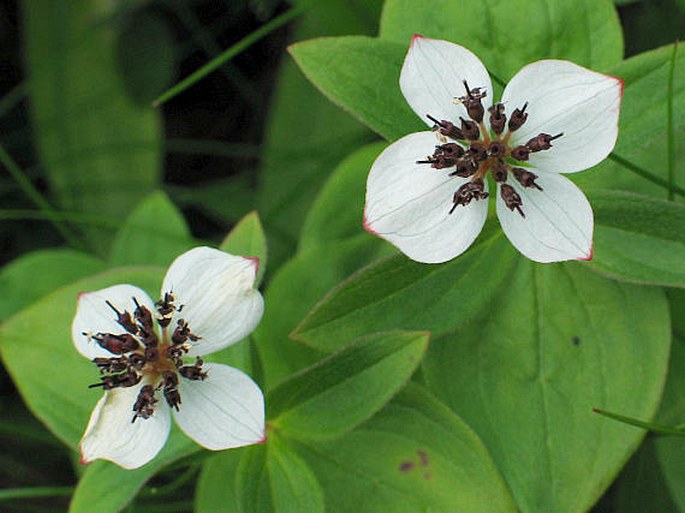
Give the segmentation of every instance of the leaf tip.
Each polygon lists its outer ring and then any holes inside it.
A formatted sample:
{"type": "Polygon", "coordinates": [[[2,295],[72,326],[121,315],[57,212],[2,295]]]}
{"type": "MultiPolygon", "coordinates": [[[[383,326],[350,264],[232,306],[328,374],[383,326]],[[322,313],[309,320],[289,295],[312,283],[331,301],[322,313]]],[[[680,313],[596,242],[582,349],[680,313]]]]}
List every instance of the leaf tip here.
{"type": "Polygon", "coordinates": [[[416,331],[415,333],[421,340],[424,352],[426,350],[427,350],[432,334],[432,332],[428,330],[419,330],[421,331],[416,331]]]}
{"type": "Polygon", "coordinates": [[[299,325],[294,328],[288,335],[288,339],[295,341],[299,343],[306,343],[306,338],[302,338],[301,331],[302,327],[306,320],[306,316],[305,319],[302,320],[299,325]]]}
{"type": "Polygon", "coordinates": [[[287,52],[292,56],[295,58],[295,55],[298,49],[305,43],[304,41],[300,41],[289,45],[286,48],[287,52]]]}

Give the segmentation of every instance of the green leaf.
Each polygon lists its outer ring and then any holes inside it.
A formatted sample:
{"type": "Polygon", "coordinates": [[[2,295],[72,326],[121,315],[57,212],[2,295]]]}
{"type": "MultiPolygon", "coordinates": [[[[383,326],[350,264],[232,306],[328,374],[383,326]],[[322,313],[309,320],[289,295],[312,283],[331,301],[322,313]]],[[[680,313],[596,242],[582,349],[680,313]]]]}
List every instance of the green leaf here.
{"type": "MultiPolygon", "coordinates": [[[[266,383],[269,388],[291,374],[321,359],[321,354],[291,340],[287,337],[306,314],[327,291],[364,265],[375,260],[390,251],[389,245],[383,241],[366,233],[362,233],[352,239],[319,246],[311,250],[299,253],[278,271],[271,281],[265,295],[267,313],[253,335],[261,358],[266,383]]],[[[344,340],[345,344],[356,337],[352,337],[344,340]]]]}
{"type": "Polygon", "coordinates": [[[132,283],[145,289],[154,297],[158,294],[164,270],[154,267],[135,267],[114,270],[95,275],[61,288],[37,301],[13,317],[0,328],[0,350],[3,361],[29,409],[59,438],[74,450],[85,428],[92,409],[102,393],[96,389],[88,389],[88,385],[98,380],[98,371],[92,363],[77,352],[71,339],[71,323],[75,312],[77,295],[81,292],[96,290],[119,283],[132,283]]]}
{"type": "Polygon", "coordinates": [[[685,339],[685,290],[681,289],[667,289],[667,296],[671,305],[671,316],[674,333],[678,335],[681,339],[685,339]]]}
{"type": "Polygon", "coordinates": [[[274,511],[273,501],[270,488],[268,471],[266,467],[267,449],[266,445],[257,445],[249,448],[244,454],[240,461],[236,475],[235,488],[235,494],[238,513],[269,513],[274,511]]]}
{"type": "Polygon", "coordinates": [[[680,512],[685,511],[685,444],[681,438],[677,437],[665,437],[654,440],[657,458],[668,490],[673,501],[677,506],[680,512]]]}
{"type": "Polygon", "coordinates": [[[588,266],[612,278],[645,284],[685,287],[685,207],[674,203],[629,193],[614,191],[595,191],[590,197],[596,220],[596,230],[594,238],[594,255],[588,266]]]}
{"type": "MultiPolygon", "coordinates": [[[[218,249],[236,255],[259,258],[259,264],[256,285],[260,283],[265,273],[267,260],[267,242],[257,212],[253,211],[242,218],[225,238],[218,249]]],[[[207,360],[221,363],[241,369],[249,374],[253,374],[252,348],[251,341],[253,336],[249,337],[218,352],[207,356],[207,360]]]]}
{"type": "Polygon", "coordinates": [[[682,513],[674,504],[669,491],[665,483],[663,473],[656,458],[654,448],[654,439],[647,439],[622,472],[616,484],[616,513],[642,513],[649,511],[664,513],[682,513]]]}
{"type": "MultiPolygon", "coordinates": [[[[271,269],[275,270],[295,252],[303,220],[319,188],[334,167],[353,150],[371,139],[370,132],[350,116],[333,105],[310,84],[291,59],[285,59],[277,79],[265,134],[264,152],[259,177],[258,206],[264,225],[269,236],[271,269]]],[[[352,4],[347,0],[329,0],[312,2],[303,0],[307,8],[297,23],[292,41],[327,35],[375,33],[383,0],[366,0],[352,4]]]]}
{"type": "Polygon", "coordinates": [[[337,437],[351,430],[383,407],[411,377],[421,360],[428,344],[429,334],[425,332],[388,332],[362,338],[345,347],[314,366],[303,371],[274,389],[268,398],[272,426],[287,435],[298,438],[328,439],[337,437]]]}
{"type": "Polygon", "coordinates": [[[135,100],[138,105],[146,107],[173,82],[176,75],[176,62],[174,34],[166,20],[159,14],[151,10],[142,10],[134,10],[125,17],[118,32],[117,47],[117,65],[121,71],[124,84],[129,95],[135,100]]]}
{"type": "MultiPolygon", "coordinates": [[[[668,178],[667,131],[668,80],[672,62],[673,45],[641,54],[625,61],[610,69],[609,73],[621,77],[624,82],[623,97],[619,122],[619,136],[614,153],[649,172],[667,183],[668,178]]],[[[667,190],[634,173],[610,158],[591,170],[573,176],[573,180],[583,188],[598,188],[629,191],[667,199],[667,190]]],[[[676,54],[673,89],[673,127],[676,139],[674,165],[675,185],[685,189],[685,145],[680,143],[685,132],[685,51],[680,51],[676,54]]]]}
{"type": "MultiPolygon", "coordinates": [[[[190,187],[168,186],[166,188],[174,201],[183,207],[191,207],[200,211],[219,222],[225,224],[233,224],[237,222],[253,208],[256,200],[255,193],[249,177],[245,172],[219,180],[214,180],[190,187]]],[[[210,149],[204,149],[204,145],[200,145],[198,141],[193,142],[201,148],[195,153],[204,154],[211,153],[210,149]]],[[[212,142],[205,144],[211,148],[212,142]]]]}
{"type": "Polygon", "coordinates": [[[267,145],[264,155],[264,166],[260,172],[260,189],[258,193],[258,206],[269,237],[271,261],[278,266],[295,252],[302,223],[318,190],[332,169],[353,150],[371,138],[368,130],[321,96],[303,76],[294,63],[288,60],[284,65],[267,136],[267,145]]]}
{"type": "Polygon", "coordinates": [[[113,266],[138,265],[136,264],[167,266],[178,256],[194,246],[193,240],[185,220],[180,212],[163,192],[159,191],[147,197],[129,216],[116,234],[111,250],[110,259],[113,266]]]}
{"type": "Polygon", "coordinates": [[[349,0],[321,0],[313,2],[309,0],[295,0],[294,4],[305,6],[307,16],[302,18],[301,26],[298,26],[300,37],[312,37],[324,34],[337,35],[353,33],[372,33],[377,30],[377,24],[383,5],[383,0],[367,0],[350,2],[349,0]]]}
{"type": "MultiPolygon", "coordinates": [[[[89,213],[96,220],[119,221],[159,184],[162,154],[160,113],[148,107],[140,107],[129,97],[120,76],[116,60],[116,38],[111,22],[105,21],[116,5],[88,0],[56,0],[48,2],[28,2],[22,10],[26,60],[32,118],[38,154],[59,204],[64,210],[89,213]]],[[[93,246],[100,252],[106,252],[109,233],[93,226],[86,229],[93,246]]]]}
{"type": "Polygon", "coordinates": [[[3,267],[0,271],[0,288],[3,292],[0,296],[0,321],[4,321],[14,314],[45,295],[62,286],[89,275],[102,271],[105,266],[103,262],[87,254],[65,249],[50,249],[37,251],[26,254],[3,267]],[[39,275],[41,279],[34,279],[39,275]]]}
{"type": "Polygon", "coordinates": [[[335,288],[319,303],[293,332],[294,338],[323,351],[333,351],[358,336],[392,329],[429,330],[435,334],[450,331],[462,325],[483,309],[490,307],[494,294],[508,287],[508,278],[514,266],[516,252],[501,234],[485,241],[449,263],[437,265],[427,265],[414,262],[401,255],[380,261],[363,269],[335,288]]]}
{"type": "Polygon", "coordinates": [[[324,509],[323,492],[315,476],[305,461],[294,452],[280,438],[270,434],[268,444],[251,448],[241,460],[236,479],[236,494],[238,501],[238,512],[249,513],[298,513],[302,512],[323,513],[324,509]]]}
{"type": "Polygon", "coordinates": [[[574,263],[539,265],[520,257],[515,273],[498,295],[491,298],[491,308],[479,319],[450,334],[434,338],[424,360],[423,375],[430,389],[473,427],[485,443],[513,493],[521,513],[550,512],[561,513],[587,511],[608,486],[644,436],[644,431],[592,413],[594,407],[649,421],[658,407],[668,363],[670,340],[668,308],[662,290],[610,281],[574,263]]]}
{"type": "Polygon", "coordinates": [[[621,22],[625,34],[630,35],[626,39],[626,54],[631,56],[681,39],[685,22],[685,2],[681,0],[616,0],[617,5],[632,3],[630,7],[621,10],[621,22]]]}
{"type": "Polygon", "coordinates": [[[426,129],[426,125],[413,112],[400,92],[399,83],[399,74],[408,46],[388,41],[362,36],[348,36],[346,37],[322,38],[296,44],[290,47],[290,52],[306,76],[332,101],[354,115],[361,121],[388,140],[396,139],[407,133],[426,129]]]}
{"type": "Polygon", "coordinates": [[[90,513],[96,511],[100,513],[117,513],[130,503],[144,484],[162,468],[183,457],[198,451],[199,447],[191,441],[177,429],[173,429],[168,442],[156,458],[141,468],[134,470],[126,470],[106,461],[96,461],[88,465],[75,490],[69,509],[69,513],[90,513]]]}
{"type": "Polygon", "coordinates": [[[358,428],[338,439],[299,446],[301,452],[314,470],[326,493],[326,511],[333,513],[382,513],[391,512],[414,513],[434,512],[449,513],[513,513],[517,510],[503,480],[481,440],[463,421],[421,387],[411,384],[380,412],[358,428]]]}
{"type": "Polygon", "coordinates": [[[241,219],[225,238],[218,249],[236,255],[251,257],[255,257],[259,259],[259,268],[256,284],[260,283],[266,269],[267,259],[267,242],[257,211],[252,211],[241,219]]]}
{"type": "Polygon", "coordinates": [[[324,243],[333,242],[351,237],[360,233],[362,226],[366,181],[371,165],[386,145],[382,143],[374,143],[361,148],[342,161],[328,180],[318,195],[306,219],[302,230],[299,249],[305,250],[324,243]]]}
{"type": "Polygon", "coordinates": [[[512,0],[508,2],[436,0],[429,3],[419,0],[387,0],[381,21],[380,37],[401,44],[408,48],[412,35],[418,33],[427,37],[448,40],[465,46],[477,55],[493,73],[506,82],[524,65],[537,60],[552,58],[570,60],[588,67],[601,70],[621,61],[623,54],[622,30],[615,8],[610,0],[512,0]]]}
{"type": "Polygon", "coordinates": [[[198,479],[195,495],[195,513],[215,513],[220,511],[224,513],[237,513],[237,506],[234,491],[238,465],[241,457],[245,451],[251,449],[247,448],[242,450],[236,450],[222,451],[212,456],[205,461],[198,479]]]}
{"type": "MultiPolygon", "coordinates": [[[[659,412],[658,421],[665,424],[682,426],[685,421],[685,340],[676,336],[673,342],[667,381],[659,412]]],[[[653,445],[656,458],[668,492],[680,512],[685,511],[685,466],[682,459],[685,455],[685,446],[683,439],[679,437],[658,437],[653,440],[653,445]]]]}
{"type": "Polygon", "coordinates": [[[312,512],[313,513],[324,513],[324,495],[316,477],[305,461],[289,448],[286,443],[277,437],[272,436],[268,443],[268,450],[267,467],[269,474],[272,493],[274,501],[275,511],[286,513],[312,512]]]}

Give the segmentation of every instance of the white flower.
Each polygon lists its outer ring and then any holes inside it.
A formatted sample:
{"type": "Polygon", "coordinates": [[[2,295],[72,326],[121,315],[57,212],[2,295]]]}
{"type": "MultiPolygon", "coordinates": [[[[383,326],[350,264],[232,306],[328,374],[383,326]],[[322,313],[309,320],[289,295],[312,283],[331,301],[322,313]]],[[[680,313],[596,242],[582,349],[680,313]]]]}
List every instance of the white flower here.
{"type": "Polygon", "coordinates": [[[72,331],[74,345],[81,354],[94,361],[100,370],[101,382],[90,386],[103,388],[105,393],[95,406],[80,444],[81,460],[85,464],[96,459],[107,459],[127,469],[138,468],[154,458],[164,445],[169,434],[171,414],[186,434],[205,448],[219,450],[259,443],[264,440],[264,399],[260,388],[243,372],[222,364],[204,363],[200,357],[224,348],[246,337],[260,321],[264,309],[262,295],[253,287],[258,265],[257,260],[230,255],[215,249],[200,247],[184,253],[173,262],[164,278],[160,300],[155,303],[144,291],[131,285],[117,285],[94,292],[80,294],[72,331]],[[194,356],[194,363],[184,360],[194,356]]]}
{"type": "Polygon", "coordinates": [[[445,41],[414,36],[401,72],[400,87],[409,105],[433,130],[408,135],[390,145],[375,161],[368,176],[364,225],[367,230],[389,241],[414,260],[426,263],[446,262],[464,252],[480,233],[488,214],[489,172],[497,189],[496,212],[505,233],[515,247],[532,261],[545,262],[592,259],[593,213],[584,193],[560,173],[573,173],[596,165],[611,152],[616,142],[622,83],[619,79],[594,72],[567,61],[545,60],[527,65],[514,76],[504,90],[501,102],[493,105],[491,80],[486,69],[476,56],[461,46],[445,41]]]}

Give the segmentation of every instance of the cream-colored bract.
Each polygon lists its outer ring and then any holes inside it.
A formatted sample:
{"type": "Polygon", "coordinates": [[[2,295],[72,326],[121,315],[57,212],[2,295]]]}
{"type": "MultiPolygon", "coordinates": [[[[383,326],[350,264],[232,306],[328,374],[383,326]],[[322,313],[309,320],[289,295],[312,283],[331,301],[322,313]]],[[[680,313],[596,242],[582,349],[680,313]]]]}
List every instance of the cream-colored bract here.
{"type": "MultiPolygon", "coordinates": [[[[182,430],[199,444],[211,450],[227,449],[262,442],[265,437],[264,397],[258,385],[242,371],[218,363],[205,363],[203,369],[207,374],[206,379],[194,381],[180,378],[179,389],[182,401],[178,412],[170,408],[161,396],[150,419],[138,418],[133,422],[133,406],[142,386],[152,384],[146,375],[136,386],[108,390],[95,406],[80,445],[82,463],[98,459],[106,459],[128,469],[138,468],[153,459],[162,448],[168,436],[172,414],[182,430]]],[[[178,319],[183,318],[200,339],[187,341],[191,346],[188,356],[202,356],[222,349],[246,337],[259,324],[264,308],[262,296],[254,287],[258,263],[256,259],[235,256],[207,247],[198,247],[178,257],[171,265],[164,280],[160,296],[171,291],[177,304],[183,306],[180,312],[174,312],[170,326],[175,326],[178,319]]],[[[113,356],[87,334],[123,332],[108,301],[120,311],[134,312],[134,299],[154,313],[154,302],[142,289],[124,284],[80,295],[76,314],[72,324],[73,341],[77,350],[89,359],[113,356]]]]}
{"type": "MultiPolygon", "coordinates": [[[[618,78],[601,74],[567,61],[543,60],[525,66],[511,80],[503,92],[502,101],[508,112],[527,104],[528,121],[510,136],[509,146],[525,145],[527,141],[541,133],[562,134],[548,151],[531,153],[526,168],[537,175],[541,190],[523,187],[514,180],[507,181],[524,200],[525,218],[505,205],[497,188],[497,213],[504,232],[516,248],[527,257],[538,262],[552,262],[576,259],[585,260],[592,258],[593,216],[590,205],[583,193],[569,180],[559,174],[577,172],[598,164],[611,152],[617,139],[622,83],[618,78]]],[[[487,215],[487,200],[474,200],[449,214],[453,193],[469,179],[449,175],[450,169],[435,169],[416,163],[432,153],[440,142],[435,132],[427,131],[408,135],[391,144],[375,161],[368,176],[364,222],[365,229],[392,243],[413,260],[425,263],[441,263],[452,259],[464,252],[480,233],[487,215]]],[[[493,104],[491,80],[485,67],[472,52],[451,42],[414,36],[400,75],[401,90],[412,109],[432,128],[433,123],[427,116],[458,123],[461,116],[468,119],[465,107],[454,99],[467,95],[465,80],[471,88],[484,88],[488,95],[481,101],[487,113],[482,123],[490,130],[487,109],[493,104]]]]}

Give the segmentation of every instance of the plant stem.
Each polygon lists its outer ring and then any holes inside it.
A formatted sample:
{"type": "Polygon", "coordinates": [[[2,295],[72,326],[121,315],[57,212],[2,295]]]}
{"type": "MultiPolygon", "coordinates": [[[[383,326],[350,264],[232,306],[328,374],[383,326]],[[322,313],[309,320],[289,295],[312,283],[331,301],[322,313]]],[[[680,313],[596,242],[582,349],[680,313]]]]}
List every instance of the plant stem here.
{"type": "Polygon", "coordinates": [[[199,470],[199,465],[191,465],[173,481],[163,486],[157,487],[149,487],[140,494],[141,497],[158,497],[167,495],[172,493],[188,482],[196,475],[199,470]]]}
{"type": "Polygon", "coordinates": [[[7,169],[12,177],[30,200],[38,207],[46,219],[50,220],[62,236],[72,247],[82,249],[85,247],[76,235],[65,223],[61,222],[61,217],[59,214],[33,185],[23,172],[4,148],[0,144],[0,161],[7,169]]]}
{"type": "Polygon", "coordinates": [[[26,87],[25,82],[21,82],[12,89],[0,99],[0,117],[4,116],[14,108],[24,97],[26,93],[26,87]]]}
{"type": "Polygon", "coordinates": [[[64,496],[68,496],[72,494],[74,490],[74,487],[65,486],[61,487],[40,487],[18,488],[8,488],[0,490],[0,501],[15,499],[20,499],[44,497],[64,496]]]}
{"type": "Polygon", "coordinates": [[[232,143],[219,140],[199,139],[168,139],[166,142],[166,148],[168,152],[172,153],[204,155],[210,155],[220,157],[245,157],[256,158],[260,156],[260,147],[256,145],[243,143],[232,143]]]}
{"type": "MultiPolygon", "coordinates": [[[[191,34],[191,39],[195,41],[196,45],[201,47],[211,59],[221,53],[221,47],[217,44],[208,27],[203,26],[203,24],[198,18],[194,10],[185,2],[172,2],[171,5],[176,12],[177,16],[191,34]]],[[[253,107],[260,101],[260,95],[251,82],[245,76],[240,69],[230,63],[226,63],[220,70],[226,78],[237,90],[240,95],[253,107]]]]}
{"type": "Polygon", "coordinates": [[[221,54],[180,82],[162,94],[151,104],[156,108],[190,87],[229,60],[259,40],[297,16],[302,13],[303,8],[299,7],[295,7],[272,20],[236,43],[221,54]]]}
{"type": "Polygon", "coordinates": [[[671,185],[668,180],[663,179],[636,165],[624,158],[612,152],[608,158],[638,175],[680,196],[685,197],[685,189],[677,186],[675,184],[671,185]]]}
{"type": "Polygon", "coordinates": [[[681,430],[676,427],[672,427],[649,423],[632,418],[595,408],[592,408],[594,412],[620,422],[644,429],[656,434],[685,437],[685,431],[681,430]]]}
{"type": "Polygon", "coordinates": [[[23,210],[19,209],[13,210],[4,210],[0,209],[0,220],[34,220],[57,221],[68,220],[73,223],[112,229],[120,227],[121,223],[115,220],[103,218],[96,218],[94,215],[80,212],[66,212],[54,211],[50,213],[40,210],[23,210]]]}
{"type": "Polygon", "coordinates": [[[667,90],[667,158],[668,180],[669,185],[668,198],[670,201],[674,201],[675,173],[675,141],[673,127],[673,96],[674,74],[678,44],[678,40],[674,43],[670,63],[667,90]]]}

